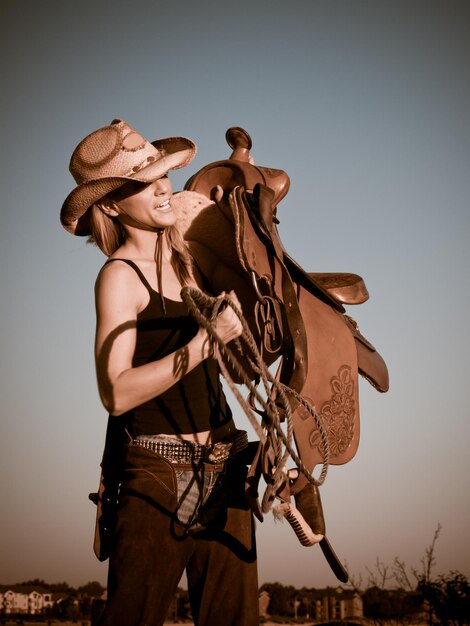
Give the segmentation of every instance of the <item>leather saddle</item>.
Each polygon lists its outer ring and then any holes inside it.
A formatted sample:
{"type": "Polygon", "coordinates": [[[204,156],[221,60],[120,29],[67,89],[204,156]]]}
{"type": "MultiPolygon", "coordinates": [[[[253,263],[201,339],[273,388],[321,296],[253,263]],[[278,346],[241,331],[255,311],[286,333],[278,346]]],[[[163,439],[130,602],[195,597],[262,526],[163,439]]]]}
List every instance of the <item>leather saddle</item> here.
{"type": "MultiPolygon", "coordinates": [[[[242,305],[243,313],[267,366],[279,361],[277,378],[296,393],[290,399],[295,444],[302,462],[311,474],[317,465],[325,463],[327,446],[329,464],[342,464],[351,460],[357,451],[359,435],[358,373],[381,392],[388,391],[389,382],[386,365],[374,346],[362,335],[356,323],[345,311],[345,306],[364,303],[369,296],[362,277],[352,273],[329,273],[307,272],[284,250],[278,232],[277,206],[289,190],[289,176],[281,170],[254,165],[250,156],[251,139],[246,131],[238,127],[227,130],[226,139],[233,152],[229,158],[206,165],[187,182],[184,192],[176,196],[183,231],[207,288],[214,293],[234,289],[242,305]],[[322,426],[306,408],[306,404],[314,408],[322,426]]],[[[323,516],[317,485],[306,478],[305,472],[293,472],[277,495],[285,508],[285,515],[304,545],[319,542],[339,580],[347,580],[347,575],[338,562],[325,536],[323,516]],[[315,538],[302,540],[304,529],[315,538]],[[301,514],[289,503],[292,495],[301,514]]],[[[259,466],[252,472],[259,477],[261,466],[265,479],[269,482],[271,454],[265,447],[259,454],[259,466]]],[[[250,360],[241,356],[244,369],[254,381],[258,374],[250,369],[250,360]]],[[[240,383],[237,371],[231,371],[233,379],[240,383]]]]}

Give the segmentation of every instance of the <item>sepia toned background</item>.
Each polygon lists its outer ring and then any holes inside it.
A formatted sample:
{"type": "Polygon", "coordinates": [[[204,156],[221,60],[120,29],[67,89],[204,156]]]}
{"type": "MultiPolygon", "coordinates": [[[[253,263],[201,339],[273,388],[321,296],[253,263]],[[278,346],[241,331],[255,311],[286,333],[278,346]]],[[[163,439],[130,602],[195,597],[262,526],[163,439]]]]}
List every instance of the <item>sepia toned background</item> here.
{"type": "MultiPolygon", "coordinates": [[[[280,235],[288,252],[308,271],[348,271],[363,275],[371,297],[367,303],[348,311],[388,362],[391,392],[383,396],[361,381],[361,441],[357,455],[348,465],[331,467],[322,494],[329,539],[352,573],[365,576],[377,559],[390,564],[396,556],[417,569],[439,523],[443,526],[436,549],[436,573],[457,570],[470,576],[468,473],[469,469],[469,369],[470,91],[470,3],[456,0],[255,0],[166,3],[153,0],[40,0],[1,0],[1,176],[0,257],[1,296],[0,457],[0,583],[36,578],[79,585],[94,579],[105,582],[106,565],[98,563],[91,550],[95,510],[86,495],[97,486],[106,419],[97,395],[92,351],[94,330],[93,283],[105,257],[96,249],[63,231],[58,216],[62,201],[74,185],[67,166],[72,151],[83,136],[121,116],[149,139],[185,134],[199,145],[195,162],[172,176],[175,189],[206,163],[229,156],[223,133],[232,125],[245,127],[253,138],[256,163],[286,170],[291,177],[291,190],[278,209],[280,235]]],[[[323,586],[337,582],[318,548],[302,548],[288,524],[275,524],[270,514],[258,528],[260,583],[276,581],[297,586],[323,586]]],[[[239,426],[247,425],[241,410],[232,402],[239,426]]]]}

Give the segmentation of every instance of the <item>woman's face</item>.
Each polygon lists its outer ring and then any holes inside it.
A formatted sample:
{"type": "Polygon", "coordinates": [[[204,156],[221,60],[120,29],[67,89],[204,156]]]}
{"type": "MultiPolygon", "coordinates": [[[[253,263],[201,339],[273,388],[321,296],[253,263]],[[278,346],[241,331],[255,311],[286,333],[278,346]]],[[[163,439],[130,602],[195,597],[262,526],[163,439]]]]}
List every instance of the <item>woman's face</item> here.
{"type": "Polygon", "coordinates": [[[172,186],[167,174],[151,183],[144,183],[136,181],[130,181],[108,196],[117,208],[120,221],[125,225],[154,228],[160,228],[170,226],[176,222],[177,216],[171,203],[172,193],[172,186]]]}

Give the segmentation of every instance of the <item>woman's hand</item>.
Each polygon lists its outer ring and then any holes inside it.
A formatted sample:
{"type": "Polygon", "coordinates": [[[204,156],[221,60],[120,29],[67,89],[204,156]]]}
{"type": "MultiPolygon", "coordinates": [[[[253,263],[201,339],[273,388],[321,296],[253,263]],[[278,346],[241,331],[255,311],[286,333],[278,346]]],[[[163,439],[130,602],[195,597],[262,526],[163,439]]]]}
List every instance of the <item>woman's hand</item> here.
{"type": "MultiPolygon", "coordinates": [[[[241,321],[231,306],[227,305],[218,315],[216,319],[215,330],[222,341],[226,344],[241,335],[243,329],[241,321]]],[[[230,291],[227,295],[221,294],[220,298],[228,297],[233,303],[237,309],[241,310],[241,305],[234,291],[230,291]]]]}

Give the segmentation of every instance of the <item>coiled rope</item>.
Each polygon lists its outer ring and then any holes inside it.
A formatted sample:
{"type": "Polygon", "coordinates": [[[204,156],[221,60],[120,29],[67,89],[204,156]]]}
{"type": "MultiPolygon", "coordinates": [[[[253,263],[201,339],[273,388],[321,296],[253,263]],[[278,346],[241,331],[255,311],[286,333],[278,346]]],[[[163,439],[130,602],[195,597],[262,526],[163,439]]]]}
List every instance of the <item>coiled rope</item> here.
{"type": "Polygon", "coordinates": [[[264,476],[267,483],[261,506],[264,513],[268,511],[278,491],[285,482],[286,478],[285,466],[289,456],[310,483],[319,486],[324,483],[328,469],[330,452],[328,436],[321,420],[313,406],[294,390],[281,382],[273,376],[264,362],[252,333],[239,307],[226,294],[216,297],[209,296],[197,288],[185,286],[180,293],[191,314],[206,331],[213,347],[213,353],[232,392],[245,412],[252,426],[263,444],[268,441],[272,445],[274,457],[272,478],[264,476]],[[319,477],[315,478],[306,467],[293,447],[293,429],[292,410],[289,397],[295,398],[314,419],[320,434],[322,445],[323,462],[319,477]],[[232,349],[221,340],[216,331],[216,317],[227,306],[231,307],[242,324],[242,334],[233,342],[239,354],[247,360],[251,368],[257,375],[266,395],[266,400],[261,394],[232,349]],[[261,426],[252,407],[242,395],[230,375],[227,363],[229,363],[248,389],[252,398],[263,408],[261,426]],[[286,424],[286,433],[282,427],[278,405],[282,406],[286,424]]]}

